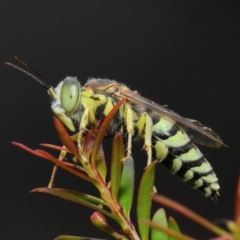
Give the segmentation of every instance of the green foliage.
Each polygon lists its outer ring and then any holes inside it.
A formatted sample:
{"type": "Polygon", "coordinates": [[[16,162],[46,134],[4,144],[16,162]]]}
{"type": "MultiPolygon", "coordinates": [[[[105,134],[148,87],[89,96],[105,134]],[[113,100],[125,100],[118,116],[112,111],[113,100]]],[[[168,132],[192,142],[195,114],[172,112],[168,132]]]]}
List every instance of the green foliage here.
{"type": "Polygon", "coordinates": [[[134,160],[130,159],[124,164],[123,169],[121,175],[121,180],[119,188],[119,196],[118,200],[120,205],[123,207],[123,211],[126,216],[130,219],[130,212],[132,205],[133,198],[134,192],[134,168],[133,161],[134,160]]]}
{"type": "MultiPolygon", "coordinates": [[[[122,137],[119,133],[114,137],[112,146],[111,165],[108,170],[102,146],[102,142],[109,125],[114,115],[125,100],[118,102],[96,131],[97,126],[90,130],[85,139],[84,144],[79,150],[74,142],[77,138],[77,135],[70,137],[62,124],[58,119],[54,118],[54,124],[60,139],[64,147],[60,147],[47,144],[42,145],[60,150],[60,157],[56,158],[47,152],[42,150],[33,150],[19,143],[12,143],[27,151],[40,157],[51,161],[58,166],[83,179],[93,184],[98,190],[99,196],[92,196],[84,193],[63,189],[46,187],[33,189],[32,192],[40,192],[50,194],[84,206],[93,209],[93,214],[89,217],[94,226],[107,233],[112,237],[116,239],[150,240],[174,240],[178,239],[187,240],[191,240],[192,238],[181,233],[177,222],[171,217],[167,218],[165,211],[162,207],[151,217],[152,198],[161,204],[176,210],[195,221],[221,237],[217,239],[233,239],[240,240],[240,179],[239,181],[235,208],[236,212],[234,221],[227,221],[228,232],[215,225],[193,212],[187,208],[172,200],[162,196],[154,194],[154,181],[156,162],[153,162],[145,168],[139,186],[138,192],[136,198],[137,202],[136,206],[133,205],[134,185],[135,176],[133,159],[124,159],[125,153],[122,137]],[[72,154],[77,163],[67,163],[61,160],[65,154],[72,154]],[[117,222],[121,230],[115,230],[108,223],[107,218],[110,218],[117,222]],[[137,225],[130,220],[131,210],[135,207],[137,214],[137,225]],[[111,179],[105,179],[108,171],[111,179]]],[[[72,236],[59,236],[55,240],[98,240],[91,238],[72,236]]]]}
{"type": "Polygon", "coordinates": [[[156,161],[150,164],[145,170],[141,180],[140,183],[138,194],[137,203],[137,212],[138,226],[141,237],[142,240],[148,239],[149,237],[149,226],[141,223],[144,220],[148,220],[150,219],[151,205],[152,201],[151,200],[151,196],[153,192],[153,188],[154,176],[155,171],[156,161]]]}
{"type": "MultiPolygon", "coordinates": [[[[168,223],[166,215],[165,210],[161,208],[154,214],[152,221],[162,226],[163,227],[168,228],[168,223]]],[[[159,231],[153,228],[152,227],[151,234],[151,238],[154,239],[168,240],[168,234],[164,232],[159,231]]]]}

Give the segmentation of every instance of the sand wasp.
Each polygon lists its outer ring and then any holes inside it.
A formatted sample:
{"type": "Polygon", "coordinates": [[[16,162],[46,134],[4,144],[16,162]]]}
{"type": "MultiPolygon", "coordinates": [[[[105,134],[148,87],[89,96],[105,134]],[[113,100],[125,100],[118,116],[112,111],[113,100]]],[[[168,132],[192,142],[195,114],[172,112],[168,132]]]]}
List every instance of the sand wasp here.
{"type": "Polygon", "coordinates": [[[35,74],[34,75],[11,63],[5,63],[25,73],[45,87],[52,100],[51,107],[54,114],[70,131],[74,132],[78,131],[79,147],[83,141],[87,130],[91,128],[96,122],[104,119],[119,100],[124,98],[128,100],[121,105],[120,109],[114,117],[107,132],[106,137],[112,137],[117,133],[121,132],[125,140],[126,148],[126,159],[131,158],[132,141],[136,139],[143,141],[148,158],[148,164],[154,159],[156,159],[168,168],[172,173],[177,175],[185,182],[189,183],[193,188],[198,189],[206,196],[216,200],[219,196],[219,190],[220,188],[217,177],[209,163],[195,144],[204,145],[210,147],[218,148],[223,145],[226,146],[218,135],[211,129],[197,121],[182,117],[173,111],[146,98],[128,88],[125,84],[122,84],[114,80],[90,78],[83,87],[76,77],[67,77],[54,88],[47,83],[42,76],[29,66],[17,58],[15,58],[35,74]]]}

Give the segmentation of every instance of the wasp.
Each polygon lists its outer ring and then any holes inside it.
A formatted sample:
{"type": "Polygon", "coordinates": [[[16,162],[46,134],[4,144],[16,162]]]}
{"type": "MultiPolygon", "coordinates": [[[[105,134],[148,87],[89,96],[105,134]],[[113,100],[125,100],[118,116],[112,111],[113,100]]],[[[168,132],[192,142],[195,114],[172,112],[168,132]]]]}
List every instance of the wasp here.
{"type": "Polygon", "coordinates": [[[68,76],[54,88],[47,83],[41,75],[29,66],[17,58],[16,59],[36,74],[34,75],[11,63],[7,62],[6,64],[19,70],[25,73],[45,87],[52,100],[51,107],[54,114],[71,132],[78,132],[78,146],[80,150],[87,131],[97,122],[102,121],[108,114],[117,102],[122,99],[128,99],[121,106],[111,122],[106,134],[106,138],[112,137],[117,133],[121,133],[125,139],[126,151],[126,156],[122,161],[131,158],[132,142],[137,139],[143,141],[146,152],[148,157],[147,164],[150,164],[153,159],[162,163],[166,168],[196,189],[200,190],[205,196],[214,200],[218,200],[220,187],[217,177],[210,164],[196,145],[197,144],[215,148],[226,146],[221,139],[215,132],[198,121],[182,117],[173,111],[164,106],[158,104],[140,95],[137,91],[133,91],[125,85],[114,80],[95,78],[91,78],[82,86],[76,77],[68,76]]]}

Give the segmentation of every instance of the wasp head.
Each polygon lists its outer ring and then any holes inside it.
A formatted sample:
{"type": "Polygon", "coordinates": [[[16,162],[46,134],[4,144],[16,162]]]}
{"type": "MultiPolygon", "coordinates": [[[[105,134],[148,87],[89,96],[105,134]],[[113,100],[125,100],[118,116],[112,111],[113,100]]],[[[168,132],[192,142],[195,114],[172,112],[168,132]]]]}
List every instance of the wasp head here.
{"type": "Polygon", "coordinates": [[[81,86],[79,82],[76,77],[67,77],[62,81],[58,84],[56,88],[54,88],[48,84],[42,76],[34,69],[17,57],[14,58],[33,73],[31,73],[7,61],[5,64],[16,69],[17,70],[27,75],[39,83],[45,88],[52,99],[52,103],[51,107],[54,114],[62,121],[65,126],[69,128],[70,131],[75,131],[74,122],[79,122],[81,114],[81,106],[80,102],[81,94],[81,86]]]}
{"type": "Polygon", "coordinates": [[[51,106],[53,112],[63,123],[70,131],[74,131],[76,130],[74,124],[74,122],[79,122],[80,115],[81,111],[81,106],[80,102],[81,96],[81,87],[80,83],[76,77],[66,77],[65,79],[58,84],[56,88],[49,88],[48,90],[48,94],[50,95],[53,100],[51,106]]]}

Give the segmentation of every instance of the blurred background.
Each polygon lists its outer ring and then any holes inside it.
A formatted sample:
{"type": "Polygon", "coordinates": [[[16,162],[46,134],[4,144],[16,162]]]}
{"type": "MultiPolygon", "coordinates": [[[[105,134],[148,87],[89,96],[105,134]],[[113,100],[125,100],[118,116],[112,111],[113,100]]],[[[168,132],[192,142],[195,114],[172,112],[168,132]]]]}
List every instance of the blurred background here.
{"type": "MultiPolygon", "coordinates": [[[[111,239],[92,225],[89,219],[92,211],[83,207],[52,196],[36,193],[29,194],[31,189],[47,185],[53,167],[51,163],[31,155],[12,145],[10,141],[19,141],[32,148],[38,148],[38,144],[43,142],[60,144],[53,126],[49,99],[44,89],[30,78],[4,65],[5,60],[14,62],[13,56],[17,55],[44,76],[48,83],[54,86],[66,76],[77,76],[83,85],[89,77],[96,77],[113,79],[126,84],[133,90],[137,90],[144,96],[169,107],[183,116],[199,120],[216,131],[229,147],[217,150],[201,147],[206,157],[211,163],[220,180],[221,189],[219,201],[215,204],[168,172],[159,163],[156,175],[156,185],[160,193],[179,201],[212,221],[218,222],[223,219],[233,219],[236,184],[240,167],[239,154],[240,134],[239,119],[240,115],[239,104],[240,54],[239,9],[235,1],[201,1],[179,0],[143,1],[102,1],[94,0],[82,1],[12,1],[1,3],[0,14],[0,37],[1,121],[1,146],[0,177],[1,196],[0,212],[1,224],[0,239],[51,239],[62,234],[106,238],[111,239]]],[[[56,186],[93,194],[97,194],[94,187],[60,169],[57,175],[56,186]]],[[[214,235],[167,208],[167,215],[172,215],[180,224],[182,231],[199,239],[205,239],[214,235]]],[[[136,169],[138,180],[146,164],[146,157],[142,151],[142,143],[134,143],[133,148],[136,169]]],[[[109,158],[110,143],[105,147],[109,158]]]]}

